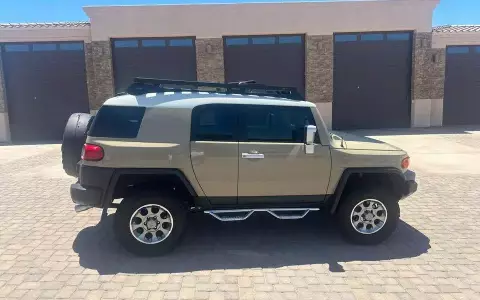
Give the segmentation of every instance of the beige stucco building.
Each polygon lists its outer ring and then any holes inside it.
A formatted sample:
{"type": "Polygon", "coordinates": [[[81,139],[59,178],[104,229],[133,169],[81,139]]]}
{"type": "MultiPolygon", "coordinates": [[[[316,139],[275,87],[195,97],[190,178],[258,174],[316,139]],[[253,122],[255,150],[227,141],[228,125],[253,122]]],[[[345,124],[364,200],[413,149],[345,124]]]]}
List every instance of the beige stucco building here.
{"type": "MultiPolygon", "coordinates": [[[[358,1],[228,4],[134,6],[84,7],[90,22],[19,24],[0,24],[0,42],[2,49],[0,64],[0,141],[32,140],[36,137],[42,138],[42,131],[54,132],[44,137],[55,139],[63,129],[61,125],[73,109],[96,111],[106,99],[122,88],[120,83],[129,79],[124,76],[158,76],[219,82],[259,74],[259,78],[247,78],[274,84],[290,84],[299,88],[308,100],[316,103],[326,123],[338,129],[386,127],[426,127],[444,125],[445,76],[449,46],[471,46],[469,52],[475,61],[475,45],[480,45],[480,26],[439,27],[432,30],[432,14],[440,0],[386,0],[382,1],[358,1]],[[37,131],[29,129],[44,121],[45,115],[37,118],[31,110],[37,111],[46,106],[45,114],[62,116],[37,131]],[[42,77],[42,85],[33,84],[32,72],[42,77]],[[373,122],[369,112],[384,116],[380,123],[373,122]],[[72,67],[62,69],[65,64],[72,67]]],[[[465,51],[461,47],[451,53],[465,51]]],[[[448,121],[459,118],[447,116],[448,121]]]]}

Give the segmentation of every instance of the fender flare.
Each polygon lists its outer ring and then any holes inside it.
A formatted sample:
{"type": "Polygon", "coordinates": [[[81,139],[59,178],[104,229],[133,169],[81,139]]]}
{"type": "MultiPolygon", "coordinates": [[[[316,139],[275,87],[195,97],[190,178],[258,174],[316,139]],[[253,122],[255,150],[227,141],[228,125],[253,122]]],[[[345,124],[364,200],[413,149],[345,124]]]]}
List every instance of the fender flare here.
{"type": "Polygon", "coordinates": [[[186,188],[192,197],[197,197],[197,193],[190,182],[181,170],[177,169],[163,169],[149,168],[145,169],[137,168],[126,168],[124,169],[115,169],[113,174],[108,185],[108,187],[104,195],[103,203],[102,207],[108,207],[110,201],[112,200],[116,185],[121,175],[173,175],[179,178],[186,188]]]}
{"type": "Polygon", "coordinates": [[[394,175],[397,181],[405,182],[405,176],[399,169],[386,167],[386,168],[380,167],[382,168],[348,168],[344,170],[341,176],[334,193],[332,196],[330,213],[333,214],[335,213],[338,207],[342,194],[347,182],[351,175],[358,174],[385,174],[394,175]]]}

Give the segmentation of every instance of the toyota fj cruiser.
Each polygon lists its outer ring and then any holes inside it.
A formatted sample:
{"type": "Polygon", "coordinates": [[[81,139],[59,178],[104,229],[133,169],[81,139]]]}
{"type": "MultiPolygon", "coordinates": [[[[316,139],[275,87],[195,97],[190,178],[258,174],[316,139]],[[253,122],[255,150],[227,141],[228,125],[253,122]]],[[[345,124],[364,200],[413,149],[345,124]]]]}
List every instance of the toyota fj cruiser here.
{"type": "Polygon", "coordinates": [[[116,207],[114,229],[120,242],[127,250],[140,255],[158,255],[173,249],[184,231],[189,214],[193,212],[207,213],[221,221],[243,221],[254,213],[265,212],[279,219],[301,219],[311,211],[327,209],[338,222],[338,227],[348,241],[361,244],[377,244],[388,238],[395,231],[400,215],[399,200],[416,191],[415,173],[409,170],[409,157],[403,150],[379,141],[347,134],[329,133],[315,105],[302,99],[296,89],[262,85],[252,81],[222,84],[136,78],[125,94],[108,99],[94,117],[87,114],[75,114],[71,116],[65,129],[62,151],[64,169],[68,174],[78,177],[78,182],[71,185],[70,192],[78,212],[92,207],[103,208],[116,207]]]}

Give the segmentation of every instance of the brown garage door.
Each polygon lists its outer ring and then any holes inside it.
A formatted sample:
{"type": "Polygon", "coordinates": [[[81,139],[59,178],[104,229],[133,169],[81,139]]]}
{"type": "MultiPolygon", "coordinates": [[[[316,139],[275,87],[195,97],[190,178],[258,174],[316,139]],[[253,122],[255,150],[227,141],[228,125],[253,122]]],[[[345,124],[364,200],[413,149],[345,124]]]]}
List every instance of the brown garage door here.
{"type": "Polygon", "coordinates": [[[113,61],[115,88],[117,92],[123,91],[131,84],[134,77],[147,77],[165,79],[188,80],[196,80],[196,64],[195,43],[193,38],[175,38],[121,39],[113,40],[113,61]]]}
{"type": "Polygon", "coordinates": [[[445,91],[443,113],[443,125],[459,125],[480,124],[480,46],[452,46],[447,48],[446,72],[445,91]]]}
{"type": "Polygon", "coordinates": [[[412,46],[411,34],[406,32],[336,34],[334,46],[334,91],[332,125],[334,129],[388,128],[410,127],[412,46]]]}
{"type": "Polygon", "coordinates": [[[254,80],[259,83],[291,87],[296,87],[301,94],[305,94],[305,57],[304,37],[300,35],[282,35],[278,36],[264,36],[224,37],[224,44],[225,76],[227,82],[249,80],[254,80]]]}
{"type": "Polygon", "coordinates": [[[1,47],[5,74],[7,101],[11,134],[12,141],[34,141],[61,140],[65,124],[72,113],[89,111],[86,81],[84,47],[83,42],[51,42],[47,43],[25,43],[5,44],[1,47]]]}

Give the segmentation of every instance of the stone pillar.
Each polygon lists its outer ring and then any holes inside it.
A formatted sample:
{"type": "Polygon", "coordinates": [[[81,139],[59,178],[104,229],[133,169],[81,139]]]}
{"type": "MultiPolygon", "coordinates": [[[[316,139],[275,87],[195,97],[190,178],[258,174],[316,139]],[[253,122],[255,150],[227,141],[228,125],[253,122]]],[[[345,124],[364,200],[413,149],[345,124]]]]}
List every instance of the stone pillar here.
{"type": "Polygon", "coordinates": [[[333,84],[333,35],[320,36],[308,35],[306,37],[306,100],[312,102],[316,103],[321,115],[329,129],[331,128],[332,118],[333,84]]]}
{"type": "Polygon", "coordinates": [[[95,103],[96,99],[95,92],[95,86],[94,88],[95,80],[95,76],[93,64],[92,46],[91,43],[85,43],[84,46],[85,57],[86,75],[87,89],[88,93],[89,105],[90,110],[92,110],[92,103],[95,103]]]}
{"type": "Polygon", "coordinates": [[[418,127],[441,126],[443,118],[443,107],[444,89],[446,58],[445,49],[432,49],[432,32],[424,33],[418,32],[414,34],[414,42],[412,88],[412,102],[411,121],[413,127],[418,127]]]}
{"type": "Polygon", "coordinates": [[[7,108],[6,99],[5,78],[3,70],[2,56],[0,51],[0,142],[6,142],[10,141],[10,135],[8,115],[7,108]]]}
{"type": "Polygon", "coordinates": [[[94,112],[99,109],[103,102],[114,95],[113,71],[112,62],[112,54],[110,41],[94,41],[85,45],[86,60],[87,78],[89,101],[90,110],[94,112]]]}
{"type": "Polygon", "coordinates": [[[207,39],[196,39],[195,43],[196,49],[197,77],[197,81],[205,81],[222,83],[225,82],[224,60],[223,43],[223,38],[209,38],[207,39]]]}

